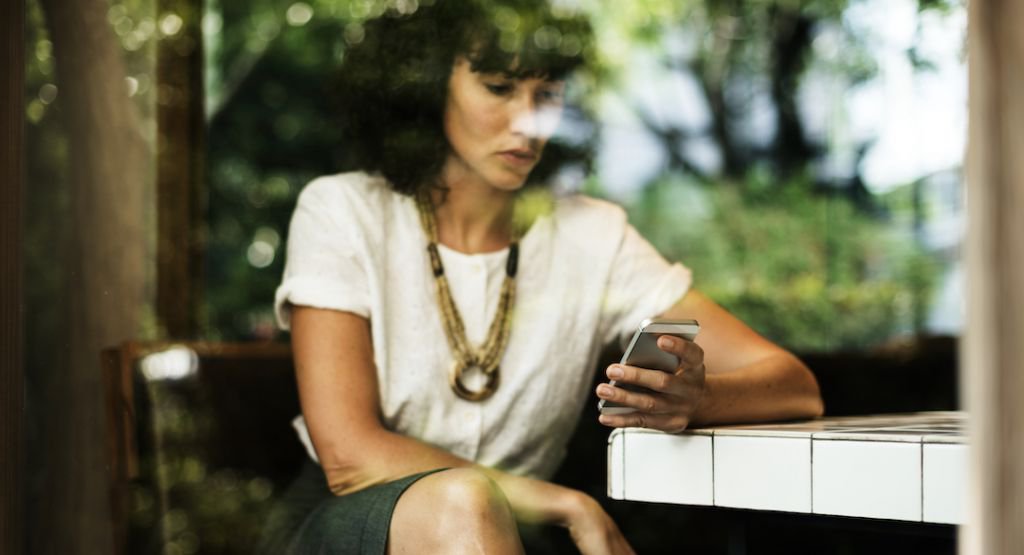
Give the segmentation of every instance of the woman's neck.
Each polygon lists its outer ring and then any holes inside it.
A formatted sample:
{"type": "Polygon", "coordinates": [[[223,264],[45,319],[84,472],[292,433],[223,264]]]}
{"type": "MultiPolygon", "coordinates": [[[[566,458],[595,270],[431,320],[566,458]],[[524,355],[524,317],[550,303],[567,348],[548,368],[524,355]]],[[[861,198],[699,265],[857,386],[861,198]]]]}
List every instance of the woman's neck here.
{"type": "Polygon", "coordinates": [[[447,190],[434,189],[432,195],[440,243],[456,251],[471,254],[498,251],[508,246],[511,239],[511,226],[515,192],[498,189],[479,180],[467,179],[456,179],[446,176],[444,182],[447,190]]]}

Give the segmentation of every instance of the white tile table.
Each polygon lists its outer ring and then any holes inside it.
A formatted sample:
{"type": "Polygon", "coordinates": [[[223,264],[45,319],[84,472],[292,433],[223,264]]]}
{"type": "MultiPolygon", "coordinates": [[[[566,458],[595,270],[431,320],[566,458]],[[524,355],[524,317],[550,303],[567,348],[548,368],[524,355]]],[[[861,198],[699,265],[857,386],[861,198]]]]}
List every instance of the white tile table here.
{"type": "Polygon", "coordinates": [[[704,428],[673,435],[644,429],[616,429],[610,434],[608,452],[608,495],[614,499],[712,506],[950,524],[963,524],[967,466],[966,414],[962,412],[921,412],[902,414],[823,418],[805,422],[704,428]]]}

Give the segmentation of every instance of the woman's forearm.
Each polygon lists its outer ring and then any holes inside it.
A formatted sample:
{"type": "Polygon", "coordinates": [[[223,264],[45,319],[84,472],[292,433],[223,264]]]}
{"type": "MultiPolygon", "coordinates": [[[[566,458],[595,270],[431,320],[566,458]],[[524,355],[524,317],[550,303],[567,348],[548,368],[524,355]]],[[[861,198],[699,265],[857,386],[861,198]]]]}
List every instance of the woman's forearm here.
{"type": "Polygon", "coordinates": [[[705,380],[705,391],[691,420],[691,425],[704,425],[819,417],[824,409],[817,383],[813,375],[800,360],[786,351],[763,358],[751,364],[728,372],[708,373],[705,380]]]}
{"type": "Polygon", "coordinates": [[[494,469],[478,465],[439,448],[396,433],[381,429],[365,433],[348,444],[344,453],[334,454],[322,453],[320,457],[331,490],[337,495],[343,495],[423,471],[443,467],[476,467],[496,483],[508,500],[518,520],[523,522],[565,525],[568,518],[579,502],[580,492],[540,480],[518,476],[494,469]]]}

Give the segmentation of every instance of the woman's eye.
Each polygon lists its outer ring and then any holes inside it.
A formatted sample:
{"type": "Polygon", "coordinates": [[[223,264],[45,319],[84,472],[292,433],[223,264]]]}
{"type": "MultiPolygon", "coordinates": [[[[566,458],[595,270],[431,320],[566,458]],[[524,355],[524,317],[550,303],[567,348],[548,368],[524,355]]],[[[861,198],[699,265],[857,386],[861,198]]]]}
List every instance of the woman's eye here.
{"type": "Polygon", "coordinates": [[[513,90],[513,86],[508,83],[486,83],[485,85],[488,90],[493,94],[500,96],[504,96],[510,94],[513,90]]]}
{"type": "Polygon", "coordinates": [[[558,90],[540,90],[537,94],[537,101],[541,103],[558,103],[562,101],[563,97],[562,91],[558,90]]]}

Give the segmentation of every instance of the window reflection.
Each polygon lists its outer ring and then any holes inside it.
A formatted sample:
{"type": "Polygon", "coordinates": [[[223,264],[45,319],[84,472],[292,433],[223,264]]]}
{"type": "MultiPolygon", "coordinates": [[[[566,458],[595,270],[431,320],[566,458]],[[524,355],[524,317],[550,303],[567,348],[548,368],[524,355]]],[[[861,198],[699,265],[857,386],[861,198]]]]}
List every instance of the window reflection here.
{"type": "MultiPolygon", "coordinates": [[[[965,13],[963,3],[861,0],[847,3],[816,2],[800,8],[774,3],[741,3],[729,8],[715,3],[650,2],[616,6],[600,2],[558,4],[588,14],[597,32],[597,64],[571,88],[572,105],[556,138],[564,144],[595,153],[588,167],[569,164],[555,174],[559,187],[607,197],[626,205],[635,224],[663,252],[695,268],[696,285],[775,340],[801,351],[864,348],[907,335],[958,333],[961,325],[959,245],[962,237],[961,164],[966,118],[966,74],[963,56],[965,13]]],[[[361,22],[384,11],[416,10],[417,2],[367,2],[337,3],[297,2],[252,9],[210,2],[204,17],[209,121],[210,244],[208,281],[209,332],[221,337],[252,337],[250,325],[267,326],[271,318],[268,301],[282,260],[255,243],[239,244],[231,228],[251,237],[264,225],[283,235],[295,195],[312,176],[344,169],[344,145],[337,144],[327,93],[330,75],[348,46],[361,40],[361,22]]],[[[571,49],[571,38],[541,37],[571,49]]]]}

